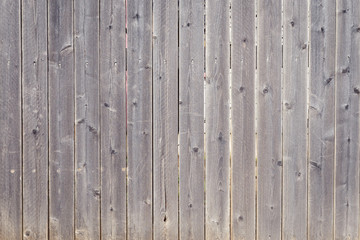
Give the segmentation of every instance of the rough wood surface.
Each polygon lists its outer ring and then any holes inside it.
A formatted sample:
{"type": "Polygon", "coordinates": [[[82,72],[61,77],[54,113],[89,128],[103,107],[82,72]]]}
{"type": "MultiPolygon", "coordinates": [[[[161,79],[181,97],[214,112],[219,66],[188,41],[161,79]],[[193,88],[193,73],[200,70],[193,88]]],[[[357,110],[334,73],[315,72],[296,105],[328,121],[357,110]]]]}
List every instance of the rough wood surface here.
{"type": "Polygon", "coordinates": [[[281,115],[282,111],[281,100],[281,75],[282,59],[281,26],[281,0],[259,0],[258,11],[258,87],[257,95],[258,101],[257,117],[258,131],[258,155],[257,164],[258,168],[257,203],[257,237],[260,239],[281,239],[281,200],[282,186],[281,182],[282,178],[282,148],[281,115]]]}
{"type": "Polygon", "coordinates": [[[49,67],[48,77],[49,87],[49,192],[49,235],[51,239],[74,239],[74,126],[75,122],[74,115],[74,65],[73,42],[73,5],[71,1],[54,0],[48,2],[48,37],[49,67]]]}
{"type": "Polygon", "coordinates": [[[22,7],[27,11],[23,11],[22,22],[22,47],[23,57],[22,61],[23,71],[23,156],[23,232],[24,239],[48,239],[48,108],[47,61],[47,2],[43,0],[40,1],[22,1],[22,7]]]}
{"type": "Polygon", "coordinates": [[[75,117],[76,121],[75,130],[75,235],[76,239],[100,239],[100,198],[101,194],[100,185],[100,163],[99,136],[100,132],[99,113],[99,5],[97,0],[79,0],[74,2],[74,35],[75,57],[75,87],[76,91],[75,108],[75,117]]]}
{"type": "Polygon", "coordinates": [[[125,42],[125,0],[114,0],[110,1],[100,1],[100,82],[101,135],[101,238],[105,240],[118,239],[126,239],[126,175],[127,171],[126,166],[126,89],[125,69],[126,67],[125,42]]]}
{"type": "Polygon", "coordinates": [[[336,113],[336,143],[335,188],[335,239],[359,239],[359,109],[360,79],[360,5],[358,0],[342,0],[337,2],[336,11],[336,57],[336,81],[335,85],[336,97],[335,109],[336,113]]]}
{"type": "Polygon", "coordinates": [[[152,239],[152,208],[153,204],[152,193],[152,102],[152,1],[133,0],[127,2],[127,24],[128,30],[127,67],[128,71],[127,88],[127,129],[128,173],[128,208],[127,212],[128,220],[128,230],[127,234],[129,239],[152,239]]]}
{"type": "Polygon", "coordinates": [[[21,13],[20,6],[20,0],[2,0],[0,10],[0,127],[0,218],[0,239],[22,239],[22,145],[21,126],[22,122],[21,105],[21,27],[20,17],[21,13]]]}
{"type": "Polygon", "coordinates": [[[306,1],[289,0],[283,2],[284,13],[283,22],[284,29],[283,52],[283,113],[283,194],[282,233],[283,239],[306,239],[307,235],[307,112],[308,57],[308,5],[306,1]]]}
{"type": "Polygon", "coordinates": [[[204,137],[204,32],[204,2],[201,0],[188,0],[184,1],[180,1],[179,18],[179,145],[179,171],[180,175],[179,190],[179,229],[180,239],[187,239],[191,240],[204,239],[204,137]]]}
{"type": "Polygon", "coordinates": [[[153,239],[178,239],[178,134],[178,5],[176,1],[168,0],[154,0],[153,3],[153,165],[153,197],[154,201],[153,220],[154,227],[153,232],[153,239]]]}
{"type": "Polygon", "coordinates": [[[360,2],[356,0],[327,1],[323,0],[261,0],[253,1],[183,0],[179,1],[163,0],[66,0],[1,0],[0,9],[0,239],[104,239],[225,239],[358,239],[360,228],[359,112],[360,108],[360,2]]]}
{"type": "Polygon", "coordinates": [[[255,1],[233,1],[231,7],[232,24],[231,43],[231,67],[232,71],[231,78],[231,111],[231,213],[231,235],[232,239],[255,239],[255,183],[255,165],[256,161],[255,156],[255,70],[256,64],[255,37],[255,1]]]}
{"type": "Polygon", "coordinates": [[[206,60],[205,113],[206,122],[205,126],[206,176],[206,237],[209,239],[220,239],[225,240],[230,238],[230,150],[229,145],[230,141],[229,120],[230,97],[229,82],[230,56],[229,12],[230,8],[228,0],[221,1],[213,0],[206,1],[206,60]]]}
{"type": "Polygon", "coordinates": [[[309,149],[308,204],[308,237],[311,239],[333,239],[334,183],[334,136],[335,132],[334,111],[334,106],[335,102],[334,95],[335,45],[335,1],[316,0],[311,2],[310,9],[311,26],[310,31],[311,40],[310,51],[310,65],[309,102],[309,149]]]}

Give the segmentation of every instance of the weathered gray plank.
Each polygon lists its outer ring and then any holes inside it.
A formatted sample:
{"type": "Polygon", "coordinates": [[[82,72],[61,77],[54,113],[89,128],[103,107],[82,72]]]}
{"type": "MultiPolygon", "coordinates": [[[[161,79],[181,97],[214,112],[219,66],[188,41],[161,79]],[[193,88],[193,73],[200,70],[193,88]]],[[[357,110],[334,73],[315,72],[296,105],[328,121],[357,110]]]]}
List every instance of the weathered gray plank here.
{"type": "Polygon", "coordinates": [[[258,103],[257,115],[258,117],[258,163],[258,184],[257,207],[258,211],[257,220],[257,234],[259,239],[281,239],[281,203],[282,157],[281,108],[281,78],[282,56],[281,33],[281,0],[259,0],[258,11],[258,89],[257,93],[258,103]]]}
{"type": "Polygon", "coordinates": [[[153,3],[153,165],[153,178],[154,182],[153,197],[154,201],[153,220],[154,227],[153,231],[153,239],[178,239],[178,26],[178,3],[171,0],[154,0],[153,3]]]}
{"type": "Polygon", "coordinates": [[[231,5],[232,24],[231,43],[231,67],[232,71],[231,86],[232,104],[231,111],[231,126],[232,134],[231,143],[231,235],[232,239],[255,239],[255,183],[255,112],[255,68],[256,61],[255,38],[255,1],[233,1],[231,5]]]}
{"type": "Polygon", "coordinates": [[[152,1],[133,0],[127,2],[128,45],[127,52],[128,81],[127,118],[128,167],[128,229],[127,234],[129,239],[152,239],[152,138],[152,1]]]}
{"type": "Polygon", "coordinates": [[[22,41],[23,57],[22,61],[23,71],[23,158],[23,230],[24,239],[48,239],[48,139],[47,76],[47,3],[45,0],[39,1],[22,1],[23,12],[22,21],[22,41]]]}
{"type": "Polygon", "coordinates": [[[187,0],[185,1],[180,1],[179,18],[179,139],[180,143],[179,154],[179,171],[180,175],[179,184],[179,233],[181,239],[199,240],[204,239],[204,134],[204,34],[204,1],[200,0],[187,0]]]}
{"type": "Polygon", "coordinates": [[[99,138],[100,127],[99,118],[99,0],[80,0],[74,2],[74,26],[75,66],[75,89],[76,93],[75,108],[75,117],[76,121],[75,132],[75,237],[78,239],[100,239],[100,161],[99,138]]]}
{"type": "Polygon", "coordinates": [[[73,29],[72,25],[73,21],[73,5],[71,1],[64,1],[58,0],[48,2],[48,26],[49,76],[49,182],[49,204],[50,224],[49,235],[51,239],[74,239],[74,120],[74,71],[73,36],[73,29]]]}
{"type": "Polygon", "coordinates": [[[230,47],[229,20],[229,0],[222,1],[212,0],[206,1],[206,77],[205,96],[206,108],[205,113],[206,123],[205,127],[206,174],[206,235],[207,239],[230,239],[230,149],[229,114],[229,104],[230,102],[229,91],[230,47]]]}
{"type": "Polygon", "coordinates": [[[335,1],[316,0],[311,2],[310,9],[311,26],[310,33],[311,37],[310,56],[309,109],[309,153],[308,200],[308,237],[311,239],[333,239],[333,208],[334,154],[334,135],[335,131],[334,126],[334,81],[335,55],[335,1]]]}
{"type": "Polygon", "coordinates": [[[105,240],[110,239],[126,239],[126,96],[125,69],[126,65],[125,52],[125,0],[120,0],[110,1],[100,0],[100,7],[100,88],[101,126],[101,238],[105,240]]]}
{"type": "Polygon", "coordinates": [[[307,239],[307,112],[308,114],[307,106],[308,60],[308,6],[307,1],[289,0],[283,2],[284,15],[283,20],[284,31],[283,54],[284,73],[283,90],[283,191],[283,239],[307,239]]]}
{"type": "Polygon", "coordinates": [[[20,0],[4,0],[1,2],[0,15],[0,127],[0,154],[0,239],[22,239],[22,173],[21,112],[21,55],[20,0]]]}
{"type": "Polygon", "coordinates": [[[336,25],[336,80],[335,84],[336,98],[335,108],[336,114],[336,152],[336,162],[335,169],[336,173],[335,188],[335,239],[359,239],[359,105],[360,83],[360,8],[359,1],[353,0],[342,0],[337,2],[336,11],[337,16],[336,25]]]}

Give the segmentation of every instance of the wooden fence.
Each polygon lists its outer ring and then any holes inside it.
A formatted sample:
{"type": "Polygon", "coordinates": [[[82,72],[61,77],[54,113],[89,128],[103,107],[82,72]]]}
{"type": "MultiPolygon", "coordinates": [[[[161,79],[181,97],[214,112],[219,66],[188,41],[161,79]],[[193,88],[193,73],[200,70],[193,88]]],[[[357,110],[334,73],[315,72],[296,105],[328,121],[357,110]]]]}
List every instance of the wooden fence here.
{"type": "Polygon", "coordinates": [[[180,0],[0,0],[0,239],[191,239],[195,240],[206,239],[359,239],[360,189],[359,167],[360,55],[360,0],[350,0],[180,0]]]}

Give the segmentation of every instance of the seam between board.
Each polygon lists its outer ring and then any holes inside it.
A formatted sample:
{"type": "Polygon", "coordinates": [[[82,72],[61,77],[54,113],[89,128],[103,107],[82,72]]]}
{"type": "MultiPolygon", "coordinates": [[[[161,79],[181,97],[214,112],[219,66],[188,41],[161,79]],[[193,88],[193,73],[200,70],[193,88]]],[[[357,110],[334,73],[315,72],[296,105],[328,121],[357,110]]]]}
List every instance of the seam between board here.
{"type": "Polygon", "coordinates": [[[24,129],[23,125],[24,121],[23,117],[24,107],[24,103],[23,96],[24,92],[23,87],[23,63],[23,22],[22,24],[23,18],[23,7],[22,9],[23,4],[22,0],[19,0],[19,30],[20,44],[19,48],[20,52],[20,72],[19,76],[20,84],[20,115],[21,119],[20,124],[21,139],[20,141],[21,161],[20,159],[21,172],[20,177],[21,175],[21,182],[20,180],[21,188],[20,186],[21,192],[21,239],[24,239],[24,216],[23,212],[24,208],[24,135],[24,129]]]}
{"type": "Polygon", "coordinates": [[[336,235],[335,223],[336,219],[336,175],[337,155],[336,157],[337,140],[336,135],[337,137],[337,127],[336,129],[337,123],[337,90],[336,92],[337,86],[337,71],[336,71],[338,60],[338,53],[337,48],[338,50],[337,34],[338,30],[337,26],[338,22],[337,13],[338,2],[337,0],[334,4],[335,14],[335,27],[334,25],[335,31],[335,62],[333,68],[334,66],[334,90],[333,88],[334,94],[334,100],[333,98],[334,104],[334,145],[333,166],[333,219],[332,223],[333,231],[333,239],[335,239],[336,235]]]}
{"type": "Polygon", "coordinates": [[[101,212],[102,206],[102,156],[101,152],[102,148],[101,144],[102,134],[101,123],[102,118],[101,103],[100,98],[101,100],[101,83],[100,62],[100,36],[101,32],[100,29],[101,13],[100,9],[101,3],[100,5],[101,0],[98,0],[98,27],[97,31],[98,33],[97,54],[97,58],[98,62],[97,66],[98,74],[98,127],[99,131],[98,138],[98,160],[99,158],[98,166],[101,168],[97,170],[99,175],[99,185],[96,187],[99,187],[100,191],[99,205],[98,209],[99,213],[99,238],[102,239],[102,210],[101,212]]]}
{"type": "Polygon", "coordinates": [[[47,171],[48,176],[47,189],[47,199],[48,207],[47,212],[48,210],[47,221],[47,225],[48,223],[47,230],[47,239],[50,239],[50,96],[49,75],[49,1],[46,1],[46,29],[47,35],[46,33],[47,51],[46,57],[47,65],[47,72],[46,76],[47,88],[47,134],[48,132],[47,141],[47,171]]]}
{"type": "Polygon", "coordinates": [[[75,8],[75,1],[73,1],[72,4],[72,32],[73,54],[73,76],[72,76],[74,80],[73,83],[73,93],[74,97],[73,102],[73,121],[74,119],[73,128],[74,133],[73,140],[73,236],[74,240],[76,239],[76,220],[75,222],[76,214],[76,123],[75,125],[76,119],[76,49],[75,42],[74,38],[76,33],[74,28],[75,24],[75,16],[74,12],[75,8]]]}

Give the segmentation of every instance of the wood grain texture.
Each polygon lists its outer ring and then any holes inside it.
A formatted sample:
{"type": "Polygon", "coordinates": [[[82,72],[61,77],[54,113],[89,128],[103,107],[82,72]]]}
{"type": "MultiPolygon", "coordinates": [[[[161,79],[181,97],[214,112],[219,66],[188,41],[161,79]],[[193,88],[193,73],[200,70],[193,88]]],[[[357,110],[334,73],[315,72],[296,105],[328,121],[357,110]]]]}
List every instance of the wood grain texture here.
{"type": "Polygon", "coordinates": [[[48,34],[49,70],[48,74],[49,88],[49,215],[49,223],[50,227],[49,232],[50,239],[74,239],[74,120],[74,63],[73,40],[73,5],[71,1],[56,0],[48,2],[48,34]]]}
{"type": "Polygon", "coordinates": [[[335,2],[317,0],[311,2],[310,8],[311,28],[310,64],[309,107],[309,148],[308,211],[308,235],[309,239],[333,239],[333,212],[334,208],[333,204],[334,174],[334,136],[335,132],[334,125],[334,105],[335,101],[334,90],[335,48],[335,2]]]}
{"type": "Polygon", "coordinates": [[[153,239],[178,239],[178,134],[178,6],[177,2],[169,0],[154,0],[153,3],[153,165],[153,179],[154,183],[153,196],[154,201],[153,220],[154,227],[153,232],[153,239]]]}
{"type": "Polygon", "coordinates": [[[360,120],[360,0],[326,0],[263,0],[251,1],[223,0],[152,0],[79,0],[73,1],[47,0],[1,0],[0,8],[0,239],[104,239],[222,239],[360,239],[360,152],[359,148],[360,120]]]}
{"type": "Polygon", "coordinates": [[[22,152],[21,103],[21,27],[20,16],[21,12],[20,7],[21,5],[19,0],[4,0],[1,2],[0,15],[0,127],[0,189],[0,239],[22,239],[22,152]]]}
{"type": "Polygon", "coordinates": [[[282,164],[282,148],[281,115],[282,111],[281,102],[281,75],[282,59],[281,26],[281,0],[259,0],[258,11],[258,92],[257,90],[258,106],[257,112],[258,120],[257,122],[258,126],[258,167],[257,224],[257,234],[259,239],[281,239],[281,213],[282,201],[281,196],[282,164]]]}
{"type": "Polygon", "coordinates": [[[101,238],[105,240],[116,239],[126,239],[126,144],[126,87],[125,70],[126,66],[125,43],[125,0],[113,0],[109,1],[101,0],[100,5],[100,84],[101,132],[101,238]]]}
{"type": "Polygon", "coordinates": [[[307,2],[292,0],[283,2],[284,15],[283,20],[284,27],[283,58],[283,70],[284,74],[283,89],[283,191],[282,233],[283,239],[306,239],[307,235],[307,115],[308,61],[308,6],[307,2]]]}
{"type": "Polygon", "coordinates": [[[359,109],[360,79],[360,6],[359,1],[353,0],[343,0],[337,1],[336,10],[336,80],[335,85],[336,97],[335,102],[336,110],[336,162],[335,169],[336,173],[335,188],[335,239],[359,239],[359,109]]]}
{"type": "Polygon", "coordinates": [[[204,239],[204,143],[204,43],[204,2],[201,0],[187,0],[185,1],[180,1],[179,18],[179,139],[180,143],[179,154],[179,171],[180,175],[179,190],[179,228],[180,239],[198,240],[204,239]]]}
{"type": "Polygon", "coordinates": [[[100,138],[99,107],[99,0],[80,0],[74,2],[74,26],[75,66],[75,89],[76,93],[75,108],[75,117],[76,121],[75,130],[75,235],[76,239],[100,239],[100,198],[101,194],[100,185],[100,157],[99,142],[100,138]]]}
{"type": "Polygon", "coordinates": [[[22,83],[23,89],[23,178],[23,233],[24,239],[48,239],[48,106],[47,55],[47,2],[43,0],[41,1],[22,1],[23,12],[22,21],[22,47],[23,57],[22,61],[23,71],[22,83]]]}
{"type": "Polygon", "coordinates": [[[255,38],[255,1],[233,1],[231,7],[232,23],[231,44],[231,67],[232,71],[231,78],[231,111],[231,196],[231,235],[232,239],[255,239],[255,183],[255,165],[256,161],[255,156],[255,68],[256,61],[255,38]]]}
{"type": "Polygon", "coordinates": [[[222,1],[210,0],[206,2],[206,60],[205,113],[206,123],[205,127],[206,175],[206,239],[221,239],[225,240],[230,238],[230,153],[229,108],[230,101],[229,86],[230,53],[229,14],[230,7],[228,0],[222,1]]]}
{"type": "Polygon", "coordinates": [[[152,1],[133,0],[127,2],[127,22],[128,32],[127,65],[128,72],[127,89],[127,135],[128,167],[128,215],[128,239],[152,239],[152,209],[153,205],[152,192],[152,109],[152,1]]]}

